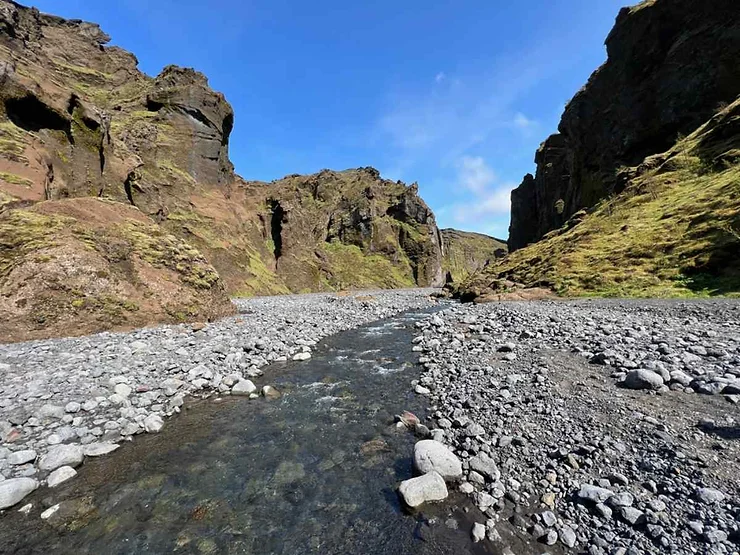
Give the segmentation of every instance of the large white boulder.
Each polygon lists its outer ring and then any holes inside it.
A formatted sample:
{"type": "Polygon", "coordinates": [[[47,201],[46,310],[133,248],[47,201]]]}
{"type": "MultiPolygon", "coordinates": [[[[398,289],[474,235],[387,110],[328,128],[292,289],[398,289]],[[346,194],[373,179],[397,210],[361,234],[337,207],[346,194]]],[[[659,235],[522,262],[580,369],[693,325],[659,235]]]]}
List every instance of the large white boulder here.
{"type": "Polygon", "coordinates": [[[58,445],[51,448],[39,461],[38,465],[41,470],[51,471],[63,466],[68,466],[75,467],[81,464],[84,458],[84,452],[81,445],[58,445]]]}
{"type": "Polygon", "coordinates": [[[69,466],[62,466],[49,474],[47,478],[47,485],[49,488],[53,488],[70,479],[76,476],[77,472],[73,468],[69,466]]]}
{"type": "Polygon", "coordinates": [[[18,503],[29,494],[38,488],[39,483],[35,479],[24,477],[5,480],[0,483],[0,510],[8,508],[18,503]]]}
{"type": "Polygon", "coordinates": [[[438,472],[433,471],[418,477],[403,481],[399,487],[399,493],[406,504],[410,507],[415,508],[427,502],[438,501],[444,500],[448,496],[448,492],[445,481],[438,472]]]}
{"type": "Polygon", "coordinates": [[[625,388],[632,389],[658,389],[665,384],[662,376],[652,370],[638,369],[628,373],[622,383],[625,388]]]}
{"type": "Polygon", "coordinates": [[[455,454],[451,451],[443,444],[434,440],[423,440],[416,443],[414,449],[414,466],[420,474],[424,474],[435,471],[446,481],[455,481],[462,478],[462,466],[460,461],[455,454]]]}
{"type": "Polygon", "coordinates": [[[232,391],[232,395],[250,395],[256,392],[257,388],[254,383],[250,380],[246,379],[241,379],[233,386],[232,391]]]}

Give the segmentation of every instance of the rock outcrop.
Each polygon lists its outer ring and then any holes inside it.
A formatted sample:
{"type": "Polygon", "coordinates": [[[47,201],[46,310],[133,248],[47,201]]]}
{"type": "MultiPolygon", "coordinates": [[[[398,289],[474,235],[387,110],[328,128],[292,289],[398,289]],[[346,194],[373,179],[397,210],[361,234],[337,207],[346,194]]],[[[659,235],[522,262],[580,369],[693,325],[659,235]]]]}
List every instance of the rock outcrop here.
{"type": "Polygon", "coordinates": [[[740,179],[740,13],[735,2],[724,0],[699,4],[683,0],[650,0],[622,10],[607,40],[608,59],[567,106],[560,125],[560,134],[550,136],[536,152],[537,176],[526,176],[521,186],[512,193],[512,216],[509,243],[512,253],[453,289],[462,299],[495,300],[508,286],[550,289],[561,295],[588,295],[657,297],[694,295],[737,294],[740,290],[740,179]]]}
{"type": "Polygon", "coordinates": [[[378,171],[372,168],[339,171],[325,170],[309,176],[292,175],[268,184],[249,183],[248,188],[255,201],[263,200],[264,211],[258,213],[262,228],[262,243],[268,246],[263,258],[289,291],[296,291],[372,287],[441,286],[444,282],[442,267],[442,240],[432,212],[419,196],[417,186],[382,179],[378,171]]]}
{"type": "Polygon", "coordinates": [[[512,216],[509,245],[512,251],[539,240],[548,232],[559,228],[581,209],[589,208],[608,196],[622,191],[626,183],[619,178],[619,168],[639,165],[647,156],[667,151],[680,137],[690,134],[724,106],[733,102],[740,92],[740,14],[735,0],[721,0],[699,3],[689,0],[647,0],[634,7],[622,9],[606,42],[608,60],[592,75],[587,84],[568,104],[559,126],[559,133],[548,138],[536,154],[536,176],[527,175],[522,183],[512,194],[512,216]]]}
{"type": "Polygon", "coordinates": [[[482,301],[497,299],[502,283],[513,282],[530,287],[545,287],[565,296],[584,295],[658,297],[729,294],[740,293],[740,168],[740,97],[666,152],[648,157],[639,166],[623,169],[618,176],[625,189],[610,199],[603,201],[590,210],[575,215],[560,229],[550,232],[540,241],[512,253],[461,285],[455,290],[462,299],[482,301]]]}
{"type": "Polygon", "coordinates": [[[188,202],[188,197],[197,187],[228,187],[235,179],[228,155],[228,142],[233,123],[233,111],[222,95],[209,89],[206,78],[194,70],[168,66],[154,80],[138,70],[136,57],[120,48],[104,46],[110,39],[96,25],[78,21],[68,21],[0,0],[0,142],[3,199],[0,205],[10,206],[71,197],[99,196],[134,205],[149,215],[161,219],[188,202]]]}
{"type": "Polygon", "coordinates": [[[210,89],[206,77],[194,70],[169,65],[154,79],[139,71],[135,56],[119,48],[106,46],[110,38],[95,24],[49,16],[7,0],[0,0],[0,211],[5,228],[19,227],[0,239],[0,259],[4,263],[0,284],[6,295],[0,303],[0,316],[24,322],[14,339],[64,333],[66,319],[80,321],[77,333],[187,318],[210,319],[226,313],[226,296],[333,290],[345,288],[443,285],[442,241],[432,212],[418,195],[417,187],[385,180],[372,168],[287,177],[268,184],[246,181],[236,175],[229,159],[229,141],[235,114],[223,95],[210,89]],[[191,262],[178,259],[174,269],[169,260],[141,250],[151,247],[122,233],[134,221],[153,238],[167,238],[168,248],[187,254],[191,262]],[[16,240],[36,231],[38,219],[48,219],[59,239],[23,243],[16,240]],[[32,266],[31,261],[46,258],[52,243],[65,251],[65,265],[52,263],[32,266]],[[127,245],[123,253],[107,251],[106,240],[94,236],[98,233],[127,245]],[[208,288],[188,278],[189,270],[208,274],[208,288]],[[62,283],[74,271],[74,296],[66,286],[56,290],[49,283],[62,283]],[[137,292],[156,287],[147,277],[160,273],[156,292],[142,299],[137,292]],[[103,298],[139,308],[135,311],[113,309],[103,298]],[[33,276],[31,287],[11,290],[23,276],[33,276]],[[97,284],[95,274],[115,276],[114,283],[97,284]],[[48,296],[54,297],[41,309],[31,302],[48,296]],[[97,214],[92,199],[104,206],[97,214]]]}

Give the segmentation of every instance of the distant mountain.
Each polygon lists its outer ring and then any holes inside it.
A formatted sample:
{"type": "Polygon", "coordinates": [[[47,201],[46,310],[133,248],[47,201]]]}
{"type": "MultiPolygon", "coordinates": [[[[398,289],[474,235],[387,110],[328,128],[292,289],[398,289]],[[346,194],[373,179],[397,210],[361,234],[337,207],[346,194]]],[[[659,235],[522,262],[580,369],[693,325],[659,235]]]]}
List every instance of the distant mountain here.
{"type": "Polygon", "coordinates": [[[451,280],[455,282],[460,282],[479,272],[488,264],[496,259],[504,257],[508,251],[506,242],[483,234],[452,229],[441,230],[444,247],[443,269],[451,280]]]}

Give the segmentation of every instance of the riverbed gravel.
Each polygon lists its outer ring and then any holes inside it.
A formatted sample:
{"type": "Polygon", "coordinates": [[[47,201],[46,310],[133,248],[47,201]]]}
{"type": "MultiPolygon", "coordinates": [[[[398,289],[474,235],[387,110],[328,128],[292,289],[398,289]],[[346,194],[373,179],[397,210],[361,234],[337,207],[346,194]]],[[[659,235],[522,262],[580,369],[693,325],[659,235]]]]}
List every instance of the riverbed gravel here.
{"type": "Polygon", "coordinates": [[[594,554],[690,553],[737,554],[740,549],[740,303],[734,301],[618,301],[596,300],[453,306],[419,323],[420,332],[413,345],[424,368],[418,381],[411,382],[412,389],[430,400],[429,423],[433,437],[449,446],[462,462],[464,476],[457,487],[472,498],[489,519],[476,529],[478,541],[485,525],[488,538],[498,543],[514,536],[528,544],[532,553],[576,552],[594,554]]]}
{"type": "Polygon", "coordinates": [[[430,295],[436,291],[419,289],[341,294],[318,294],[236,300],[240,315],[213,323],[154,327],[125,333],[103,333],[91,336],[0,345],[0,509],[11,508],[39,486],[56,485],[75,476],[75,469],[88,457],[102,456],[115,450],[120,443],[140,433],[159,433],[167,417],[179,413],[187,397],[225,394],[278,396],[280,392],[263,382],[259,390],[253,381],[268,381],[261,371],[268,364],[287,360],[308,361],[317,342],[327,336],[411,309],[428,308],[436,302],[430,295]]]}

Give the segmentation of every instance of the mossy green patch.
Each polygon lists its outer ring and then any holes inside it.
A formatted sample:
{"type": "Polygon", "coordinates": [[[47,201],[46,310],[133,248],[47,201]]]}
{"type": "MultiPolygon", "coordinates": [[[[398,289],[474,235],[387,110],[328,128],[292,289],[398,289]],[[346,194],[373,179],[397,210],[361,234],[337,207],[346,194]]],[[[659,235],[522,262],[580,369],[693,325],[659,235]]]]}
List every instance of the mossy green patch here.
{"type": "Polygon", "coordinates": [[[81,241],[113,263],[123,262],[135,256],[156,267],[167,268],[176,271],[183,282],[199,289],[208,290],[217,285],[220,279],[218,274],[197,249],[157,226],[136,221],[130,220],[125,223],[116,225],[104,230],[92,229],[82,225],[75,225],[72,230],[75,236],[81,241]]]}
{"type": "Polygon", "coordinates": [[[106,81],[112,78],[113,74],[106,73],[89,67],[71,64],[57,59],[52,59],[52,60],[56,66],[68,72],[72,72],[83,76],[96,78],[102,81],[106,81]]]}
{"type": "Polygon", "coordinates": [[[116,230],[121,236],[130,241],[137,255],[150,264],[175,270],[179,273],[182,281],[200,289],[210,289],[216,285],[220,279],[218,274],[198,250],[176,237],[165,232],[159,227],[130,220],[128,223],[116,226],[116,230]]]}
{"type": "Polygon", "coordinates": [[[79,311],[86,311],[100,313],[111,320],[114,323],[121,323],[125,321],[127,313],[135,312],[139,310],[139,306],[131,300],[123,299],[108,295],[90,295],[73,299],[70,304],[75,309],[79,311]]]}
{"type": "Polygon", "coordinates": [[[7,140],[21,143],[25,143],[28,133],[11,122],[9,121],[0,121],[0,138],[7,140]]]}
{"type": "Polygon", "coordinates": [[[1,190],[0,191],[0,211],[1,211],[10,205],[13,204],[19,200],[18,198],[11,195],[1,190]]]}
{"type": "Polygon", "coordinates": [[[12,210],[0,216],[0,278],[5,277],[19,261],[30,254],[55,245],[53,236],[66,225],[72,224],[75,220],[69,218],[48,216],[27,211],[16,211],[12,210]]]}
{"type": "Polygon", "coordinates": [[[248,250],[246,254],[248,263],[245,269],[250,276],[245,280],[243,286],[238,289],[235,296],[247,297],[259,294],[264,295],[271,295],[288,294],[291,292],[273,271],[268,268],[258,253],[248,250]]]}
{"type": "Polygon", "coordinates": [[[455,283],[460,283],[471,278],[471,276],[481,271],[487,263],[495,260],[495,254],[497,250],[507,250],[506,243],[485,235],[454,230],[442,230],[444,245],[443,270],[450,273],[455,283]]]}
{"type": "Polygon", "coordinates": [[[168,174],[176,178],[176,179],[185,181],[194,184],[195,180],[193,176],[189,173],[185,171],[178,166],[171,160],[157,160],[157,165],[159,169],[168,174]]]}
{"type": "Polygon", "coordinates": [[[26,145],[23,143],[16,140],[8,139],[4,138],[0,138],[0,153],[6,157],[9,155],[14,156],[18,156],[22,155],[25,151],[26,145]]]}
{"type": "Polygon", "coordinates": [[[232,246],[229,240],[230,234],[220,232],[225,230],[219,229],[218,223],[207,217],[192,211],[182,210],[176,210],[169,214],[167,218],[169,222],[175,222],[182,227],[182,229],[195,238],[199,243],[211,249],[228,249],[232,246]]]}
{"type": "Polygon", "coordinates": [[[158,112],[145,110],[135,110],[130,113],[131,118],[144,119],[153,119],[158,116],[158,112]]]}
{"type": "Polygon", "coordinates": [[[33,182],[28,179],[18,175],[6,172],[0,172],[0,180],[10,184],[23,186],[28,187],[32,186],[33,182]]]}
{"type": "Polygon", "coordinates": [[[321,249],[325,254],[329,262],[330,273],[326,278],[329,285],[334,289],[359,288],[386,288],[413,287],[415,283],[409,268],[393,264],[388,258],[375,254],[366,254],[358,247],[354,245],[346,245],[334,240],[334,242],[322,244],[321,249]]]}

